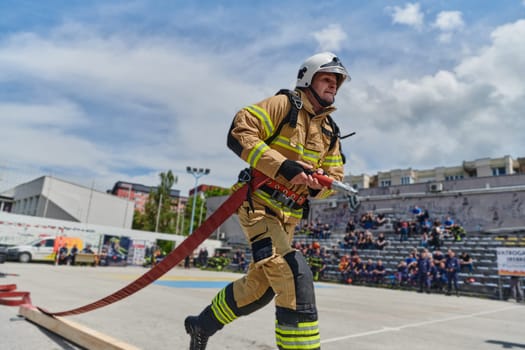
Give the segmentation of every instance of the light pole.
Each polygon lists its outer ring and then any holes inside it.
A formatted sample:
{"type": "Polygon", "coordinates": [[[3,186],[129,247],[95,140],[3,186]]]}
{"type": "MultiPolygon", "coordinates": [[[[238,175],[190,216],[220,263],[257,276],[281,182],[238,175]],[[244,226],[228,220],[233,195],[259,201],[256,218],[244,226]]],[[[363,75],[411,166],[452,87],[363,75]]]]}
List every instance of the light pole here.
{"type": "Polygon", "coordinates": [[[132,188],[132,184],[124,183],[121,184],[122,187],[126,187],[128,188],[127,201],[125,211],[123,226],[124,228],[126,227],[127,215],[129,208],[129,203],[131,196],[132,188]]]}
{"type": "Polygon", "coordinates": [[[194,214],[195,214],[196,198],[198,186],[198,182],[199,178],[210,173],[210,169],[206,168],[194,168],[189,166],[188,165],[186,169],[189,174],[194,175],[195,181],[192,208],[191,218],[189,231],[189,235],[193,234],[194,214]]]}
{"type": "Polygon", "coordinates": [[[202,221],[204,205],[206,198],[205,194],[202,192],[200,193],[201,203],[199,219],[199,226],[201,225],[202,221]]]}
{"type": "Polygon", "coordinates": [[[158,207],[157,211],[156,224],[155,228],[155,232],[158,232],[158,228],[159,224],[162,201],[162,192],[160,195],[158,207]]]}

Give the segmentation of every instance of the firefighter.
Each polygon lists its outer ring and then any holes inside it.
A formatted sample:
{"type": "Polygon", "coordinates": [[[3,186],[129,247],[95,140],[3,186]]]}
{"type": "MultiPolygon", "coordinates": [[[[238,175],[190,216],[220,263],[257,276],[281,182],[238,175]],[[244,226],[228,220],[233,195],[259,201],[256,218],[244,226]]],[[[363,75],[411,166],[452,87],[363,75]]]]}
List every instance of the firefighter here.
{"type": "Polygon", "coordinates": [[[323,272],[326,268],[326,264],[322,255],[321,250],[320,248],[316,248],[312,253],[311,255],[307,257],[307,260],[309,265],[312,272],[314,281],[319,281],[322,276],[323,272]]]}
{"type": "Polygon", "coordinates": [[[324,198],[331,194],[331,190],[322,187],[311,174],[317,172],[327,175],[338,181],[343,180],[344,170],[337,127],[329,115],[336,110],[333,105],[337,92],[345,80],[349,80],[349,74],[337,56],[327,51],[310,57],[299,68],[295,91],[287,94],[278,94],[240,110],[235,116],[228,134],[227,143],[229,148],[253,168],[272,179],[257,190],[250,192],[247,199],[238,210],[239,220],[252,251],[252,261],[245,276],[223,288],[198,316],[188,316],[185,320],[185,328],[190,337],[190,350],[205,349],[209,337],[239,317],[253,313],[275,299],[276,313],[275,331],[277,347],[281,349],[320,349],[320,339],[312,273],[302,253],[291,247],[295,227],[300,222],[307,197],[324,198]]]}

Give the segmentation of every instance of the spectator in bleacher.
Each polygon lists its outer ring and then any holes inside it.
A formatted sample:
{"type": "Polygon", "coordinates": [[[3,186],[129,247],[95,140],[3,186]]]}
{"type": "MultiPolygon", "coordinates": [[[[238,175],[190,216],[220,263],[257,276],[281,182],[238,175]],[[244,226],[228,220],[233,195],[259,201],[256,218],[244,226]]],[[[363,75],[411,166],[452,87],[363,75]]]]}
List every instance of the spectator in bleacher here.
{"type": "Polygon", "coordinates": [[[323,226],[322,231],[322,236],[321,238],[325,239],[329,239],[331,235],[331,228],[329,224],[325,223],[323,226]]]}
{"type": "Polygon", "coordinates": [[[377,283],[382,283],[385,275],[386,274],[386,270],[381,259],[378,259],[373,271],[372,272],[372,277],[374,282],[377,283]]]}
{"type": "Polygon", "coordinates": [[[443,260],[438,263],[435,263],[437,271],[435,281],[437,289],[441,292],[443,292],[448,285],[447,271],[446,267],[445,260],[443,260]]]}
{"type": "Polygon", "coordinates": [[[418,283],[418,273],[417,260],[416,262],[408,266],[408,281],[411,286],[416,286],[418,283]]]}
{"type": "Polygon", "coordinates": [[[355,263],[353,264],[352,273],[352,277],[353,281],[362,281],[365,275],[365,268],[364,264],[359,256],[355,257],[357,258],[354,258],[355,263]]]}
{"type": "Polygon", "coordinates": [[[341,258],[340,264],[339,262],[338,268],[341,274],[341,281],[346,284],[349,283],[349,279],[351,279],[351,276],[353,265],[352,261],[349,255],[346,255],[341,258]]]}
{"type": "Polygon", "coordinates": [[[420,246],[424,248],[428,248],[428,234],[425,232],[423,232],[421,233],[420,246]]]}
{"type": "Polygon", "coordinates": [[[456,241],[462,241],[463,237],[464,239],[466,235],[466,232],[464,228],[458,224],[454,224],[451,228],[451,234],[455,242],[456,241]]]}
{"type": "Polygon", "coordinates": [[[318,223],[316,223],[313,228],[312,233],[312,238],[316,239],[320,239],[322,234],[322,225],[318,223]]]}
{"type": "Polygon", "coordinates": [[[430,215],[428,209],[423,209],[421,215],[419,217],[420,222],[424,222],[426,220],[430,219],[430,215]]]}
{"type": "Polygon", "coordinates": [[[364,267],[362,275],[364,281],[367,282],[371,282],[373,279],[373,272],[375,268],[375,264],[373,263],[372,259],[368,259],[366,264],[364,264],[364,267]]]}
{"type": "Polygon", "coordinates": [[[421,232],[418,227],[418,226],[417,222],[411,221],[409,223],[409,227],[408,234],[413,236],[421,232]]]}
{"type": "Polygon", "coordinates": [[[425,218],[421,223],[421,228],[420,232],[423,233],[431,233],[431,232],[433,228],[433,224],[430,218],[425,218]]]}
{"type": "Polygon", "coordinates": [[[341,257],[341,253],[337,245],[333,245],[332,248],[332,260],[336,260],[337,261],[333,263],[336,264],[337,264],[341,257]]]}
{"type": "Polygon", "coordinates": [[[349,231],[351,232],[346,233],[344,237],[343,238],[344,243],[342,244],[344,245],[343,248],[346,249],[351,249],[356,243],[356,236],[354,231],[349,231]]]}
{"type": "Polygon", "coordinates": [[[445,261],[446,257],[445,256],[442,252],[441,250],[434,250],[432,256],[433,259],[436,264],[436,265],[443,261],[445,261]]]}
{"type": "Polygon", "coordinates": [[[384,233],[382,232],[381,231],[378,235],[377,239],[375,241],[375,245],[376,249],[381,250],[385,249],[384,248],[388,243],[388,241],[387,241],[384,233]]]}
{"type": "Polygon", "coordinates": [[[430,270],[429,275],[430,285],[430,289],[434,288],[432,287],[437,287],[437,281],[438,269],[431,256],[429,252],[428,255],[430,262],[430,270]]]}
{"type": "Polygon", "coordinates": [[[364,249],[374,249],[375,247],[375,243],[373,234],[371,231],[367,230],[366,232],[365,230],[365,240],[364,249]]]}
{"type": "Polygon", "coordinates": [[[423,211],[422,210],[419,206],[415,205],[412,210],[412,213],[416,218],[417,221],[420,216],[421,216],[423,211]]]}
{"type": "Polygon", "coordinates": [[[430,260],[428,256],[428,251],[424,248],[421,252],[417,261],[417,269],[418,277],[417,275],[418,283],[418,292],[422,294],[424,289],[428,293],[430,293],[430,286],[431,278],[430,274],[431,270],[431,264],[430,260]]]}
{"type": "Polygon", "coordinates": [[[309,224],[306,222],[305,221],[300,227],[298,223],[298,225],[300,228],[298,232],[299,234],[308,236],[311,235],[311,232],[309,228],[309,224]]]}
{"type": "Polygon", "coordinates": [[[473,272],[473,260],[472,258],[467,252],[463,251],[460,255],[459,259],[461,268],[460,269],[462,273],[463,271],[464,270],[468,270],[467,271],[469,274],[473,272]]]}
{"type": "Polygon", "coordinates": [[[453,219],[449,216],[448,215],[443,224],[445,233],[451,235],[451,230],[453,226],[455,223],[453,219]]]}
{"type": "Polygon", "coordinates": [[[519,276],[511,276],[510,279],[510,290],[512,298],[518,303],[524,301],[524,295],[519,276]]]}
{"type": "Polygon", "coordinates": [[[321,249],[320,248],[316,248],[312,254],[307,258],[308,263],[312,272],[314,281],[319,281],[323,276],[323,272],[325,271],[326,267],[326,263],[321,253],[321,249]]]}
{"type": "Polygon", "coordinates": [[[363,231],[360,231],[357,236],[357,241],[356,245],[358,249],[365,249],[366,243],[366,239],[365,235],[363,231]]]}
{"type": "Polygon", "coordinates": [[[357,247],[355,246],[353,247],[352,248],[350,252],[350,256],[351,260],[355,262],[356,258],[360,257],[359,256],[358,254],[357,247]]]}
{"type": "Polygon", "coordinates": [[[460,269],[460,265],[459,260],[456,256],[454,251],[451,249],[449,249],[445,264],[447,270],[447,274],[448,286],[446,295],[451,295],[452,288],[452,284],[453,284],[457,296],[459,296],[458,281],[458,273],[460,269]]]}
{"type": "Polygon", "coordinates": [[[435,221],[432,228],[430,235],[430,240],[429,244],[432,248],[433,250],[437,250],[441,249],[442,241],[443,240],[442,233],[441,224],[439,221],[435,221]]]}
{"type": "Polygon", "coordinates": [[[338,264],[338,270],[341,272],[343,272],[346,268],[350,262],[350,256],[347,254],[346,254],[342,256],[341,257],[338,264]]]}
{"type": "Polygon", "coordinates": [[[315,238],[315,227],[316,227],[314,223],[312,222],[310,222],[308,226],[307,231],[305,232],[307,237],[305,238],[315,238]]]}
{"type": "Polygon", "coordinates": [[[405,258],[405,263],[406,261],[407,267],[409,267],[417,263],[417,258],[415,253],[413,252],[412,252],[407,256],[409,257],[405,258]]]}
{"type": "Polygon", "coordinates": [[[345,233],[347,233],[355,231],[356,227],[355,225],[354,218],[350,218],[348,221],[346,226],[345,233]]]}
{"type": "Polygon", "coordinates": [[[399,227],[400,237],[400,242],[407,241],[408,239],[409,228],[409,224],[407,220],[402,220],[400,223],[400,229],[399,227]]]}
{"type": "Polygon", "coordinates": [[[406,262],[407,261],[400,261],[398,265],[397,266],[396,276],[398,284],[398,285],[402,285],[407,283],[408,281],[408,266],[406,262]]]}
{"type": "Polygon", "coordinates": [[[381,213],[377,215],[374,220],[374,227],[376,228],[381,227],[385,222],[386,224],[386,219],[384,214],[382,213],[381,213]]]}
{"type": "Polygon", "coordinates": [[[361,227],[365,229],[365,230],[373,228],[374,222],[374,220],[372,212],[367,212],[361,216],[360,223],[361,227]]]}

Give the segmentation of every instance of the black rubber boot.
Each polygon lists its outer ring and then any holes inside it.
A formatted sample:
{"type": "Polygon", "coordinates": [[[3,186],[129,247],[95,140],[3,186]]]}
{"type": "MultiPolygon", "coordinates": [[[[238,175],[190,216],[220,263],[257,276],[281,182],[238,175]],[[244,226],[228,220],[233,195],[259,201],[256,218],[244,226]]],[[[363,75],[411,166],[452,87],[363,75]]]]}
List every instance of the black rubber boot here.
{"type": "Polygon", "coordinates": [[[199,324],[199,320],[198,316],[188,316],[184,321],[186,331],[191,337],[189,350],[205,350],[209,337],[202,328],[199,324]]]}

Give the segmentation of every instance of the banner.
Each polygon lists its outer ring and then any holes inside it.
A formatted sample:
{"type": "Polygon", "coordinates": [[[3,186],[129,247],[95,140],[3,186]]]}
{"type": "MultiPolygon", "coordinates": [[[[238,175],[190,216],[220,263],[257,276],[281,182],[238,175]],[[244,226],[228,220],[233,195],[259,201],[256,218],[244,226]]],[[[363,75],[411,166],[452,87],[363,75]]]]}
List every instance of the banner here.
{"type": "Polygon", "coordinates": [[[506,276],[525,276],[525,247],[520,248],[497,248],[497,258],[498,274],[506,276]]]}

